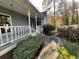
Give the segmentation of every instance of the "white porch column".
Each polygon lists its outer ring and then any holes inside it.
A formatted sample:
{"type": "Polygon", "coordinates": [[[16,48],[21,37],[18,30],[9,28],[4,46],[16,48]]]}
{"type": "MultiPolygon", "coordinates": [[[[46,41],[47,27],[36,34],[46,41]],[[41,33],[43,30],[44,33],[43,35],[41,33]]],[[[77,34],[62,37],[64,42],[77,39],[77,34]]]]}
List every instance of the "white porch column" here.
{"type": "Polygon", "coordinates": [[[30,15],[30,10],[28,10],[28,14],[29,26],[29,31],[31,35],[31,26],[30,15]]]}
{"type": "Polygon", "coordinates": [[[36,25],[36,31],[37,29],[37,15],[35,15],[35,19],[36,25]]]}

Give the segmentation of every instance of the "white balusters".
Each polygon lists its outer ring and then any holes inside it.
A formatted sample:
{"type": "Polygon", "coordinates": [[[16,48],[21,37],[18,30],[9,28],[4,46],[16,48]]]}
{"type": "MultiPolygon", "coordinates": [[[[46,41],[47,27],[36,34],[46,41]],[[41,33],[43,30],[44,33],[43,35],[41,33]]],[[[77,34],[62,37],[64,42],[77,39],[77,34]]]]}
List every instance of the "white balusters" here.
{"type": "MultiPolygon", "coordinates": [[[[16,41],[16,40],[20,40],[19,39],[24,37],[28,35],[26,34],[29,34],[29,26],[9,26],[10,30],[10,32],[8,32],[7,28],[6,30],[4,26],[0,26],[0,46],[3,46],[7,44],[8,43],[12,43],[16,41]],[[3,34],[1,32],[1,28],[3,28],[7,31],[3,34]],[[5,40],[4,38],[5,36],[5,40]],[[5,41],[5,42],[4,43],[4,41],[5,41]]],[[[31,27],[30,29],[32,29],[31,27]]]]}
{"type": "Polygon", "coordinates": [[[27,34],[27,27],[25,27],[25,34],[27,34]]]}
{"type": "Polygon", "coordinates": [[[17,40],[19,37],[19,27],[17,27],[17,40]]]}
{"type": "Polygon", "coordinates": [[[1,42],[0,47],[3,43],[1,32],[1,27],[0,29],[0,40],[1,42]]]}
{"type": "Polygon", "coordinates": [[[21,38],[23,35],[23,26],[21,30],[22,30],[22,34],[21,32],[22,35],[21,38]]]}
{"type": "Polygon", "coordinates": [[[19,35],[21,38],[21,27],[19,27],[19,35]]]}
{"type": "Polygon", "coordinates": [[[17,38],[16,27],[14,27],[15,35],[15,40],[17,38]]]}
{"type": "Polygon", "coordinates": [[[9,42],[8,33],[7,35],[8,30],[6,28],[5,30],[6,34],[6,38],[7,42],[9,42]]]}
{"type": "Polygon", "coordinates": [[[20,27],[21,31],[21,38],[22,36],[22,27],[20,27]]]}
{"type": "Polygon", "coordinates": [[[24,26],[23,28],[23,36],[24,34],[24,26]]]}
{"type": "Polygon", "coordinates": [[[15,29],[11,26],[10,30],[11,32],[11,37],[12,41],[10,42],[13,42],[13,29],[15,29]]]}

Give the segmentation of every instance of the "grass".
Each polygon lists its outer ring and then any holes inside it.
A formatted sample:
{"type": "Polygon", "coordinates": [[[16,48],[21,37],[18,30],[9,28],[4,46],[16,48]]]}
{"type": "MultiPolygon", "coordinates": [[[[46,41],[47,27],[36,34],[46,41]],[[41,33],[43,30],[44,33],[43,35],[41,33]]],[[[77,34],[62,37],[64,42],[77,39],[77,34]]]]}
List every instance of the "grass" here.
{"type": "Polygon", "coordinates": [[[71,54],[77,56],[77,59],[79,59],[79,43],[77,42],[78,43],[74,43],[67,41],[64,43],[64,45],[68,50],[70,53],[71,54]]]}

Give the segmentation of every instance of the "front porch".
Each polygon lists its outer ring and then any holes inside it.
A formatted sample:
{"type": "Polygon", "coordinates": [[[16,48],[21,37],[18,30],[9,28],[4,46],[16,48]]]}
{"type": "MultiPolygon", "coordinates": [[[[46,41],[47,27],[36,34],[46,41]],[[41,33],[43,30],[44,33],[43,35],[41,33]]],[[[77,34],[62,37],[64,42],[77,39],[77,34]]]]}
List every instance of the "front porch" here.
{"type": "Polygon", "coordinates": [[[0,57],[3,56],[10,51],[16,47],[18,41],[23,40],[25,38],[29,37],[30,35],[34,35],[32,36],[39,34],[37,33],[41,33],[40,32],[41,23],[39,26],[38,21],[39,20],[41,20],[41,15],[33,5],[29,2],[25,0],[6,0],[6,3],[5,0],[0,0],[0,57]],[[33,21],[34,19],[34,23],[33,21]]]}
{"type": "Polygon", "coordinates": [[[13,46],[14,43],[17,44],[15,43],[21,40],[25,37],[27,37],[31,35],[36,35],[38,32],[34,29],[32,27],[26,26],[9,26],[10,31],[9,33],[7,29],[6,28],[7,27],[2,26],[0,26],[0,56],[6,53],[7,52],[9,51],[7,51],[2,53],[1,51],[6,49],[9,44],[11,45],[12,44],[13,46]],[[1,29],[5,28],[5,32],[6,33],[2,33],[1,30],[1,29]],[[30,28],[31,31],[29,31],[30,28]],[[3,48],[6,47],[5,49],[3,48]]]}

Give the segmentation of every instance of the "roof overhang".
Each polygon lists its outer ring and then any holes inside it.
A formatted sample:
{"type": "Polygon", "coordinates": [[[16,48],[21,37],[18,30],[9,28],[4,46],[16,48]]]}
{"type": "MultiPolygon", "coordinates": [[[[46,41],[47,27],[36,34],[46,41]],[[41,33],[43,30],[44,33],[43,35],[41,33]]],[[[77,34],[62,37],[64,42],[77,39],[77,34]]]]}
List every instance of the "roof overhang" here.
{"type": "Polygon", "coordinates": [[[11,10],[19,13],[24,15],[28,16],[28,10],[30,10],[31,17],[33,17],[34,18],[36,14],[38,18],[41,18],[42,17],[39,11],[32,5],[30,1],[26,0],[0,0],[0,6],[4,7],[11,10]]]}

